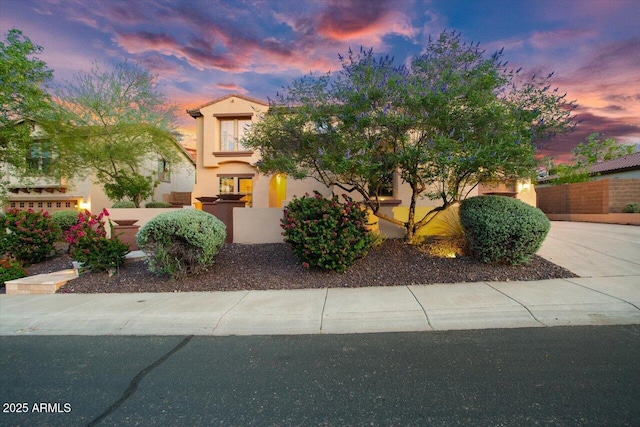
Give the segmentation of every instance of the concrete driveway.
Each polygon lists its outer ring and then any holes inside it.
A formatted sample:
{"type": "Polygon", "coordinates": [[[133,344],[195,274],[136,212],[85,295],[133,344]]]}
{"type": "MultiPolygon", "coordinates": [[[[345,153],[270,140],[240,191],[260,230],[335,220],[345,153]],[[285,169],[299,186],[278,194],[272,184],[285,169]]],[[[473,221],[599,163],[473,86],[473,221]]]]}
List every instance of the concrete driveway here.
{"type": "Polygon", "coordinates": [[[549,234],[538,254],[548,260],[568,269],[581,277],[597,277],[640,276],[640,226],[578,222],[554,221],[549,234]]]}

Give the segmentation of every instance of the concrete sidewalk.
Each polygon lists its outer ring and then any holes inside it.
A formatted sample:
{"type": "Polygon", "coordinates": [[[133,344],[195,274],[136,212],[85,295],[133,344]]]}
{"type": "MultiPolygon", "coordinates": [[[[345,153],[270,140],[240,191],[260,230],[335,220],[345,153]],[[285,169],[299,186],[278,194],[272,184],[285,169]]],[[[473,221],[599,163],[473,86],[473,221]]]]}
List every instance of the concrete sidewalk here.
{"type": "Polygon", "coordinates": [[[640,323],[640,227],[602,224],[554,222],[549,237],[538,254],[582,276],[578,278],[525,282],[490,282],[363,288],[339,288],[281,291],[255,291],[179,293],[102,294],[0,295],[0,335],[212,335],[327,334],[468,329],[620,324],[640,323]]]}

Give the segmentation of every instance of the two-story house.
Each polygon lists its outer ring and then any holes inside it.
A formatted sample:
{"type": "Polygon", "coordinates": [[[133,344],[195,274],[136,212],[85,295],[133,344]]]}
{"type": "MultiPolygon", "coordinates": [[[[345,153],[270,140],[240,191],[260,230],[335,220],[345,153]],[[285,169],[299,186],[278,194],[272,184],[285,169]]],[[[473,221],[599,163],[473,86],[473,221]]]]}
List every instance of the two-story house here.
{"type": "Polygon", "coordinates": [[[317,190],[325,194],[330,194],[330,190],[312,179],[292,180],[280,174],[266,176],[258,173],[254,166],[260,157],[259,153],[246,148],[240,143],[244,134],[268,109],[267,102],[241,95],[228,95],[187,111],[196,121],[196,181],[193,191],[194,198],[210,197],[222,194],[242,194],[248,206],[263,208],[268,207],[278,208],[283,206],[283,201],[317,190]]]}
{"type": "MultiPolygon", "coordinates": [[[[0,165],[1,180],[7,183],[6,191],[8,196],[3,209],[31,209],[37,211],[46,211],[50,213],[60,210],[88,209],[93,212],[98,212],[105,208],[110,208],[113,203],[106,195],[102,187],[94,177],[79,177],[72,179],[51,177],[47,172],[48,165],[54,153],[50,151],[47,142],[47,136],[36,123],[24,123],[25,126],[32,126],[31,134],[33,143],[26,162],[31,170],[29,178],[19,178],[8,165],[0,165]]],[[[145,174],[154,175],[158,182],[152,200],[161,201],[169,201],[172,192],[191,192],[195,181],[195,160],[176,142],[176,148],[181,154],[183,161],[178,164],[170,164],[162,158],[149,158],[143,167],[145,174]]]]}

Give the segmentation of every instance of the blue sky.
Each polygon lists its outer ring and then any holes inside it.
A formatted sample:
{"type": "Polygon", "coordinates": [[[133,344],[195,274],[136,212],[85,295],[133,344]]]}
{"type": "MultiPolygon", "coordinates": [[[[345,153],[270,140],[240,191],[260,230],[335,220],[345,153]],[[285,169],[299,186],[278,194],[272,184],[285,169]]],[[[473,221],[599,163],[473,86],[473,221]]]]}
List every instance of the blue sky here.
{"type": "MultiPolygon", "coordinates": [[[[504,47],[504,58],[528,74],[555,72],[553,83],[580,105],[576,112],[582,121],[574,134],[557,138],[549,146],[548,153],[567,160],[567,152],[591,132],[600,132],[626,143],[640,143],[640,0],[349,0],[234,0],[230,1],[198,0],[36,0],[0,0],[0,29],[3,39],[10,28],[18,28],[45,50],[40,57],[47,62],[58,82],[91,68],[93,62],[109,64],[126,60],[140,64],[159,77],[160,87],[170,101],[181,105],[183,110],[196,107],[218,97],[234,93],[265,99],[296,78],[309,72],[322,73],[339,70],[338,54],[344,54],[349,48],[372,47],[376,53],[393,55],[398,62],[404,62],[422,51],[428,38],[446,29],[460,31],[465,40],[479,42],[489,54],[504,47]]],[[[187,145],[193,145],[195,122],[185,113],[179,121],[187,145]]]]}

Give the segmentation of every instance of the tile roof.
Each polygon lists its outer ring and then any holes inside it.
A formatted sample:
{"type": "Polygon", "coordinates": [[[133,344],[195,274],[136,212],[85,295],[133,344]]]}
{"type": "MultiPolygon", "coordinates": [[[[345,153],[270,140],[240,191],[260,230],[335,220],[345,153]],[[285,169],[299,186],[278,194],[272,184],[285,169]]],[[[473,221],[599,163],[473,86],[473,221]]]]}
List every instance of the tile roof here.
{"type": "Polygon", "coordinates": [[[216,99],[209,102],[199,106],[193,109],[188,109],[187,112],[190,115],[195,118],[196,117],[201,116],[200,110],[208,106],[222,101],[234,97],[239,98],[251,102],[267,106],[270,105],[266,101],[239,94],[229,94],[216,99]]]}
{"type": "Polygon", "coordinates": [[[609,161],[604,162],[593,165],[588,169],[591,174],[604,173],[611,173],[619,171],[629,170],[640,169],[640,152],[639,152],[620,158],[609,161]]]}

